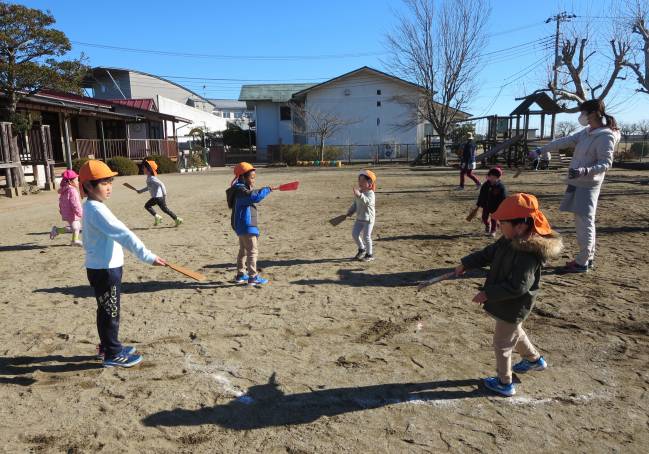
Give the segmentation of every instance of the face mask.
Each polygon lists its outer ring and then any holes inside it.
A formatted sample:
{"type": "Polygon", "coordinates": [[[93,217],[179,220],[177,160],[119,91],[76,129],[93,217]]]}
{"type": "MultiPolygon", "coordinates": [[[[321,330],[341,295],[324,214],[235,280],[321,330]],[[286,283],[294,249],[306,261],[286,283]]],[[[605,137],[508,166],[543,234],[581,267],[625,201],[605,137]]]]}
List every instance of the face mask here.
{"type": "Polygon", "coordinates": [[[581,112],[581,113],[578,119],[579,124],[583,126],[588,126],[588,114],[585,112],[581,112]]]}

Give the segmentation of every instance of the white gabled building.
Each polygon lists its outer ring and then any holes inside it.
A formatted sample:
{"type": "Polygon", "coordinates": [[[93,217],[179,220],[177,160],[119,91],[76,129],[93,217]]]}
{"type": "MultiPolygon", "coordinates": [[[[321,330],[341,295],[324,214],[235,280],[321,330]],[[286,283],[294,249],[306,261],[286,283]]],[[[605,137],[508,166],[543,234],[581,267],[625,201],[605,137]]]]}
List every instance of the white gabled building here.
{"type": "MultiPolygon", "coordinates": [[[[249,108],[254,108],[256,113],[257,147],[262,152],[270,145],[301,143],[317,144],[317,137],[310,135],[306,137],[302,135],[291,106],[297,105],[312,115],[324,114],[338,118],[346,124],[325,141],[326,145],[335,145],[353,149],[354,158],[367,159],[379,153],[381,158],[394,154],[394,150],[410,147],[410,156],[416,155],[416,149],[425,141],[425,136],[433,134],[432,128],[423,121],[417,121],[416,109],[412,103],[421,98],[422,88],[408,81],[369,67],[363,67],[319,84],[299,84],[243,85],[239,99],[247,103],[249,108]]],[[[257,157],[263,159],[262,154],[257,157]]]]}

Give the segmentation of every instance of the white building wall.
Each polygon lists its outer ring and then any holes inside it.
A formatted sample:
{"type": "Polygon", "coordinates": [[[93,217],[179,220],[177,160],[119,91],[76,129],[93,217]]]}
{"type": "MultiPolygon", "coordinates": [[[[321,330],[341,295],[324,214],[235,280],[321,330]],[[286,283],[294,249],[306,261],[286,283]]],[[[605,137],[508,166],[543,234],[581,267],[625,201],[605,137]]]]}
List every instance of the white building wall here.
{"type": "MultiPolygon", "coordinates": [[[[190,130],[195,127],[199,127],[206,128],[207,132],[218,132],[226,129],[226,120],[218,117],[209,112],[203,111],[165,97],[159,95],[155,98],[159,112],[184,118],[193,122],[187,126],[185,123],[178,123],[176,127],[179,142],[190,141],[189,137],[186,137],[190,130]]],[[[173,134],[173,126],[171,122],[166,122],[167,136],[172,138],[173,134]]]]}
{"type": "MultiPolygon", "coordinates": [[[[309,111],[331,113],[342,119],[353,123],[344,127],[325,142],[331,145],[341,145],[406,144],[416,144],[420,142],[423,128],[402,126],[412,115],[411,108],[393,99],[399,96],[413,99],[417,95],[415,89],[404,84],[373,74],[361,73],[308,92],[305,106],[309,111]],[[379,100],[381,105],[377,106],[379,100]]],[[[317,139],[310,136],[309,143],[315,143],[317,139]]]]}

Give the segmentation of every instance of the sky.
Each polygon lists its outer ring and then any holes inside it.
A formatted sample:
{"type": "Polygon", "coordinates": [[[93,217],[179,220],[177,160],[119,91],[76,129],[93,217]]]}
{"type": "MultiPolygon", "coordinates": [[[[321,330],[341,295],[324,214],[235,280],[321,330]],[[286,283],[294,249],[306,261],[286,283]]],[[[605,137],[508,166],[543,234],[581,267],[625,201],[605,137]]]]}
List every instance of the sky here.
{"type": "MultiPolygon", "coordinates": [[[[169,78],[209,98],[237,99],[241,83],[320,82],[367,65],[391,73],[384,38],[396,25],[396,15],[405,11],[402,0],[329,0],[325,1],[271,0],[226,1],[218,0],[191,0],[183,2],[163,0],[93,2],[78,0],[24,0],[16,3],[51,11],[57,21],[55,27],[63,31],[74,45],[70,56],[86,55],[90,66],[107,66],[134,69],[169,78]],[[130,51],[136,49],[155,52],[130,51]]],[[[595,80],[611,66],[607,28],[614,15],[607,0],[492,0],[487,32],[489,36],[485,60],[479,65],[479,90],[466,110],[475,116],[491,114],[508,115],[520,101],[514,99],[544,86],[554,51],[549,39],[555,32],[555,23],[545,24],[545,20],[561,11],[578,15],[563,29],[589,27],[597,53],[593,58],[593,73],[588,76],[595,80]]],[[[628,77],[606,98],[608,111],[625,123],[649,118],[649,95],[635,92],[636,82],[629,70],[628,77]]],[[[576,115],[563,114],[560,119],[576,121],[576,115]]]]}

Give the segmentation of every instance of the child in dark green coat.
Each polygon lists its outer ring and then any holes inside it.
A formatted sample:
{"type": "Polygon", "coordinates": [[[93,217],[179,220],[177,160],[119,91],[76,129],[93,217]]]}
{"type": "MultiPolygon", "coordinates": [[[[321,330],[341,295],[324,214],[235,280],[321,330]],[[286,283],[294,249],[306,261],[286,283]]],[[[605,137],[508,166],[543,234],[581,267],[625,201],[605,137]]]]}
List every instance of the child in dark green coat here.
{"type": "Polygon", "coordinates": [[[547,368],[547,363],[530,341],[522,327],[522,323],[528,316],[533,306],[539,287],[542,265],[550,259],[558,257],[563,247],[561,237],[552,230],[549,223],[538,207],[538,200],[532,195],[520,193],[509,197],[504,200],[492,217],[500,222],[502,237],[484,249],[464,257],[456,270],[456,275],[462,275],[466,270],[490,265],[490,270],[483,289],[472,300],[478,304],[482,304],[484,309],[496,322],[493,342],[497,367],[497,377],[485,378],[484,383],[488,389],[505,396],[513,396],[516,388],[512,382],[512,370],[511,359],[512,351],[516,350],[524,359],[512,367],[513,371],[520,374],[535,370],[539,371],[547,368]]]}

